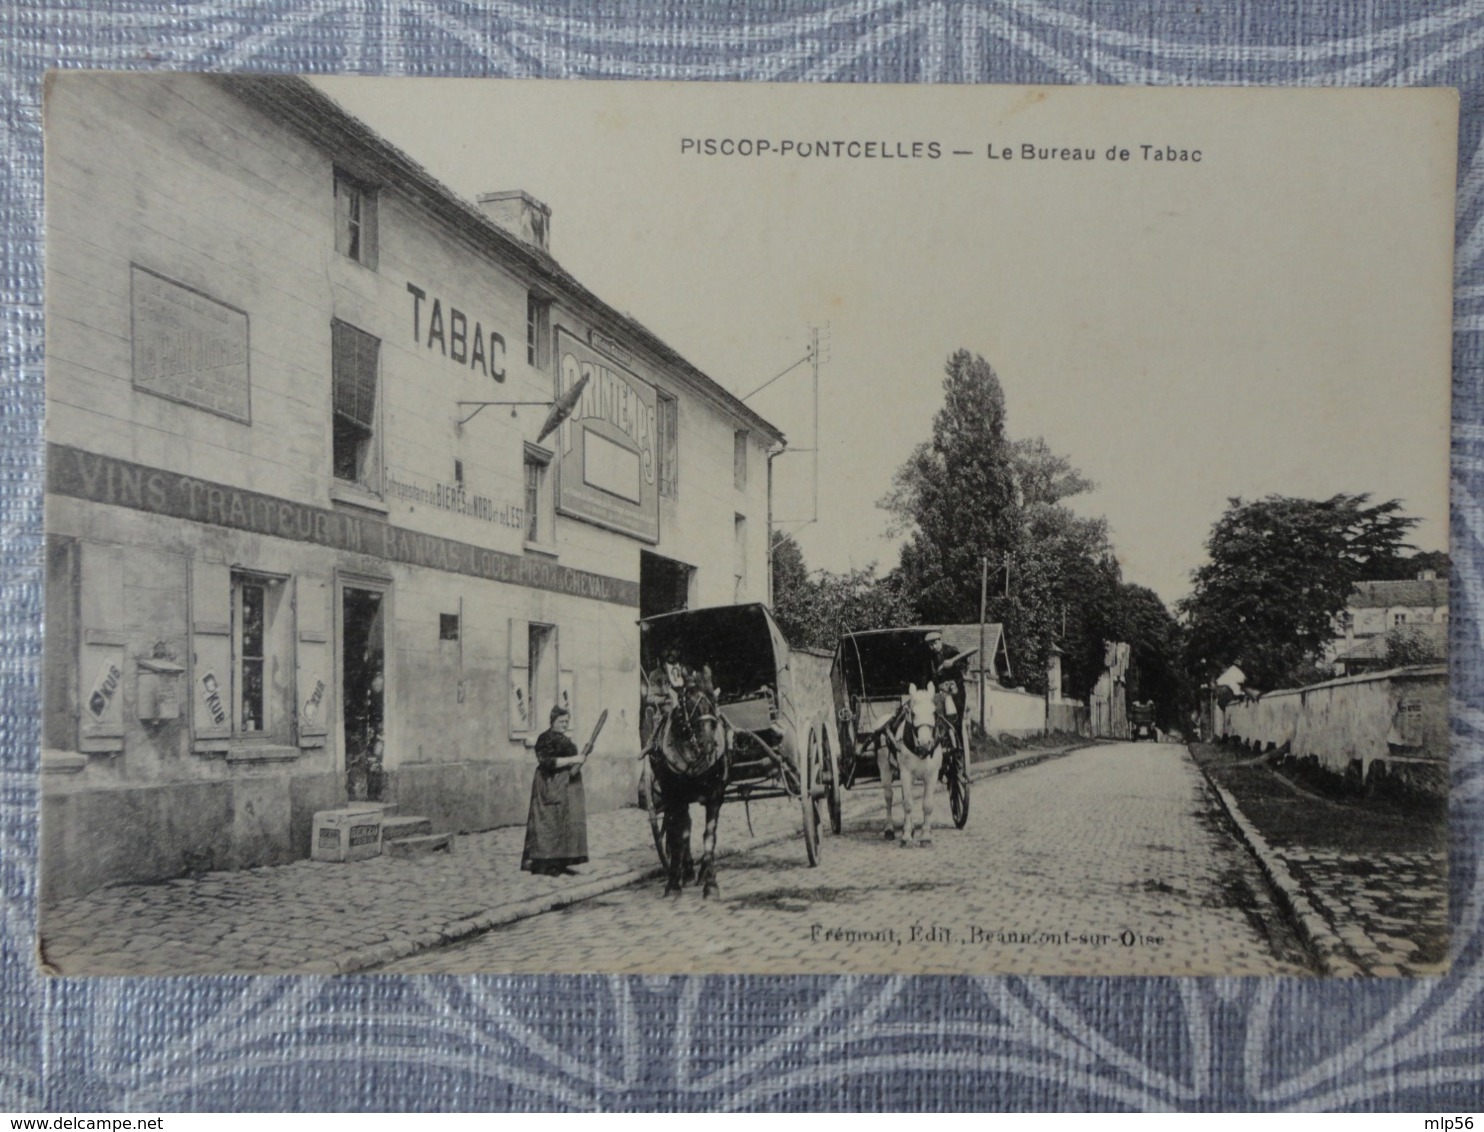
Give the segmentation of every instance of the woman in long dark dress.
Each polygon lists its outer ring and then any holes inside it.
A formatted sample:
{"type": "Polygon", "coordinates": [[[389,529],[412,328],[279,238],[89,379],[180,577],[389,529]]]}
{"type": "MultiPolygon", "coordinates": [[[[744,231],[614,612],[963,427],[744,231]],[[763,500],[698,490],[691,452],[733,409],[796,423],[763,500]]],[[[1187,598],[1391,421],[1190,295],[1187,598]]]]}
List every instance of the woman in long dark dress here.
{"type": "Polygon", "coordinates": [[[585,798],[581,769],[591,750],[579,751],[566,733],[570,723],[570,712],[558,705],[551,710],[550,728],[538,737],[535,748],[537,767],[533,782],[521,868],[536,875],[556,876],[572,872],[571,866],[588,862],[585,798]]]}

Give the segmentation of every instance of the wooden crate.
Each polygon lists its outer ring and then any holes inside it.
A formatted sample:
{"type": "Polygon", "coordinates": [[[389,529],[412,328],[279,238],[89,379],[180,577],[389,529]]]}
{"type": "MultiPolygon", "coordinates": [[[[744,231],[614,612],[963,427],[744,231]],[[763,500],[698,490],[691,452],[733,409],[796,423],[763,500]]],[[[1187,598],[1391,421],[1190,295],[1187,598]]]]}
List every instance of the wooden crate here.
{"type": "Polygon", "coordinates": [[[378,856],[382,853],[382,832],[383,815],[380,809],[348,809],[315,812],[312,826],[311,857],[315,860],[342,862],[363,860],[378,856]]]}

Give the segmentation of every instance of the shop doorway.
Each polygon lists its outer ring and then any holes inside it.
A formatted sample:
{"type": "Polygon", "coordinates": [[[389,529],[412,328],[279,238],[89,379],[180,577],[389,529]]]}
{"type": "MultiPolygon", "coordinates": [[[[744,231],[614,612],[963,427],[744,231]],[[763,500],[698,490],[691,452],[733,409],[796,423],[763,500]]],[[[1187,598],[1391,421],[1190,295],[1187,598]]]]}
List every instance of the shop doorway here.
{"type": "Polygon", "coordinates": [[[378,590],[347,586],[342,589],[341,625],[344,721],[344,743],[347,797],[351,801],[385,801],[384,757],[385,753],[384,705],[385,693],[385,594],[378,590]]]}
{"type": "Polygon", "coordinates": [[[683,563],[641,550],[640,605],[640,617],[647,617],[688,609],[695,569],[683,563]]]}

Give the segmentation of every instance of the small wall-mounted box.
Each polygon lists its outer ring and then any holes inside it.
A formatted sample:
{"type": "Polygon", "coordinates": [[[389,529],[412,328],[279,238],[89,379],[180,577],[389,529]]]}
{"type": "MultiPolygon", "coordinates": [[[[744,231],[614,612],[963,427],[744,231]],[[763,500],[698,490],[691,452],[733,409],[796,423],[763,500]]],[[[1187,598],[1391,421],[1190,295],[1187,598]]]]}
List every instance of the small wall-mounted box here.
{"type": "Polygon", "coordinates": [[[143,721],[157,723],[178,719],[181,714],[185,668],[168,660],[142,657],[136,659],[137,677],[136,690],[137,717],[143,721]]]}
{"type": "Polygon", "coordinates": [[[315,860],[340,862],[357,861],[379,856],[382,851],[383,812],[379,809],[351,809],[315,812],[312,823],[311,858],[315,860]]]}

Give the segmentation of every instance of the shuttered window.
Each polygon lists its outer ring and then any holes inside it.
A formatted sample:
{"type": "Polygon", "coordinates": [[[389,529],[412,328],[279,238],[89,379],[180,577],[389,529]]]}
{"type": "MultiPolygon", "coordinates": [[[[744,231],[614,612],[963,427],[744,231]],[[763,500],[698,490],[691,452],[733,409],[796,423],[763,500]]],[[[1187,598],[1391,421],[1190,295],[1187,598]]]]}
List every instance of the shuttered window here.
{"type": "Polygon", "coordinates": [[[371,486],[372,446],[375,434],[378,377],[379,339],[336,319],[332,324],[332,366],[334,433],[333,465],[336,478],[371,486]]]}
{"type": "Polygon", "coordinates": [[[659,492],[662,497],[675,499],[678,495],[678,401],[660,391],[657,395],[657,452],[659,467],[659,492]]]}

